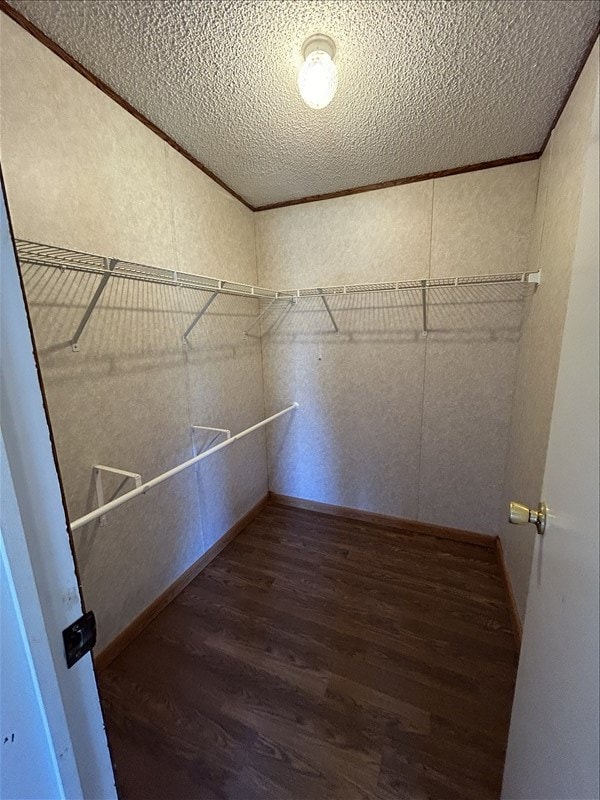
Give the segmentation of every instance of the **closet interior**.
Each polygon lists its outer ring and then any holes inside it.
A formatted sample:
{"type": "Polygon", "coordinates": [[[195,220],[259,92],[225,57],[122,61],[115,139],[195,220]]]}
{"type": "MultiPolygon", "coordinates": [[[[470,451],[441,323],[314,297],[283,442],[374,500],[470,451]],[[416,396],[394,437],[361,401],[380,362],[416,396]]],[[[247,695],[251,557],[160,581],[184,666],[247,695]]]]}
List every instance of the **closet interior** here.
{"type": "MultiPolygon", "coordinates": [[[[125,279],[169,287],[192,289],[200,293],[196,296],[199,309],[181,335],[180,344],[184,347],[191,346],[190,335],[219,295],[251,298],[263,303],[240,334],[246,342],[250,335],[261,341],[263,335],[276,337],[275,330],[285,327],[285,314],[327,313],[332,332],[339,334],[338,315],[348,321],[348,336],[352,342],[352,316],[360,314],[361,304],[345,304],[332,307],[328,298],[375,295],[372,306],[381,310],[394,305],[403,315],[415,317],[415,307],[422,327],[410,335],[426,337],[429,331],[430,314],[439,306],[473,303],[484,307],[488,303],[500,303],[504,309],[525,299],[540,281],[540,271],[412,280],[399,280],[376,283],[289,289],[284,290],[254,286],[228,280],[127,262],[114,258],[72,251],[17,239],[16,248],[26,285],[42,284],[44,292],[53,280],[46,269],[58,269],[60,273],[72,272],[96,278],[89,286],[93,292],[71,337],[61,345],[79,354],[84,333],[96,308],[102,313],[102,297],[110,280],[125,279]],[[35,278],[36,268],[46,276],[35,278]],[[311,304],[299,302],[307,298],[314,300],[311,304]],[[469,290],[461,298],[460,288],[469,290]],[[386,303],[386,295],[393,299],[386,303]]],[[[159,475],[142,481],[141,474],[113,466],[93,464],[92,475],[97,507],[69,523],[71,532],[100,519],[100,526],[106,525],[108,513],[235,442],[297,408],[297,401],[234,436],[230,429],[190,424],[192,441],[197,433],[209,441],[199,453],[159,475]],[[103,480],[108,480],[110,475],[120,483],[111,499],[105,496],[103,480]]],[[[194,294],[188,294],[188,308],[194,294]]],[[[200,330],[195,338],[203,337],[200,330]]],[[[320,348],[318,360],[323,358],[320,348]]]]}
{"type": "MultiPolygon", "coordinates": [[[[546,145],[532,132],[530,148],[438,165],[438,172],[350,194],[324,187],[325,199],[299,195],[249,203],[198,167],[191,156],[88,78],[94,60],[85,48],[86,13],[57,0],[47,10],[26,1],[2,4],[2,165],[10,216],[85,606],[96,618],[95,668],[121,797],[309,799],[499,798],[535,533],[508,526],[508,500],[539,501],[578,215],[582,164],[597,86],[598,45],[589,53],[595,4],[514,4],[531,11],[524,32],[548,31],[548,41],[558,46],[556,27],[568,12],[576,21],[546,110],[556,112],[583,58],[588,59],[546,145]],[[31,28],[37,25],[74,57],[71,63],[31,28]]],[[[511,10],[480,3],[483,24],[503,26],[511,10]]],[[[427,9],[423,3],[391,3],[453,21],[468,10],[427,9]]],[[[191,3],[184,13],[224,20],[218,3],[191,3]]],[[[116,4],[135,27],[153,3],[116,4]]],[[[246,23],[290,3],[245,4],[246,23]]],[[[344,62],[340,60],[337,102],[344,102],[344,62]]],[[[301,3],[313,24],[320,4],[301,3]]],[[[348,3],[324,3],[345,18],[348,3]]]]}

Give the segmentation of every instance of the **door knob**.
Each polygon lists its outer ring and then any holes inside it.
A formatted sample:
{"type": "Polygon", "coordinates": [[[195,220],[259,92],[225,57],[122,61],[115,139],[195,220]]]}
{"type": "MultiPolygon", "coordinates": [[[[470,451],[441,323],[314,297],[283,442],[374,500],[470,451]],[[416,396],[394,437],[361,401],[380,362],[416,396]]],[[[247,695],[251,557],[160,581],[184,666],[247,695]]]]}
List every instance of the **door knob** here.
{"type": "Polygon", "coordinates": [[[539,504],[538,509],[532,509],[520,503],[514,502],[510,502],[509,523],[519,525],[531,523],[536,525],[538,534],[544,534],[546,523],[547,511],[546,504],[542,502],[539,504]]]}

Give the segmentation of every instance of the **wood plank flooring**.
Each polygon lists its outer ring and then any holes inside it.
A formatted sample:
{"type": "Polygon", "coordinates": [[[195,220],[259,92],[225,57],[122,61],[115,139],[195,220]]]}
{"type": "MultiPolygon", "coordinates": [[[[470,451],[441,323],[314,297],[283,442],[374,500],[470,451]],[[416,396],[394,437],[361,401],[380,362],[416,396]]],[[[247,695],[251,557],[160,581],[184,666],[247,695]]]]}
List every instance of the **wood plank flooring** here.
{"type": "Polygon", "coordinates": [[[485,800],[499,797],[517,659],[505,592],[494,549],[271,504],[99,675],[101,693],[121,800],[400,800],[485,800]]]}

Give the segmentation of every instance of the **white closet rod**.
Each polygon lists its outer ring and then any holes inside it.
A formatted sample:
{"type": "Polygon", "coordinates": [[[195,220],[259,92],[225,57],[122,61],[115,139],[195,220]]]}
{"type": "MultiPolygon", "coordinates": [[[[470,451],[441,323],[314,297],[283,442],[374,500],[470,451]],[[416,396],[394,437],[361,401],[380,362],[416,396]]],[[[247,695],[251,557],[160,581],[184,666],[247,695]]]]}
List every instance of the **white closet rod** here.
{"type": "Polygon", "coordinates": [[[239,433],[234,435],[217,445],[148,481],[70,523],[70,528],[73,532],[78,529],[120,506],[179,473],[209,456],[268,424],[278,418],[298,408],[299,404],[295,401],[292,405],[239,433]]]}

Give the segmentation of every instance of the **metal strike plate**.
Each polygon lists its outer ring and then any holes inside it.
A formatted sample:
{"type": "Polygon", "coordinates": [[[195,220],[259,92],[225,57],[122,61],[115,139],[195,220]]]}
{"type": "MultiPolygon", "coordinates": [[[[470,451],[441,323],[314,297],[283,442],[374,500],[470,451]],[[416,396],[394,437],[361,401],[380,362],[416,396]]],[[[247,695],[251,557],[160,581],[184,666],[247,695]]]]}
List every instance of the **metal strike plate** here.
{"type": "Polygon", "coordinates": [[[65,629],[62,631],[67,666],[69,669],[79,660],[95,646],[97,633],[95,616],[93,612],[89,611],[65,629]]]}

